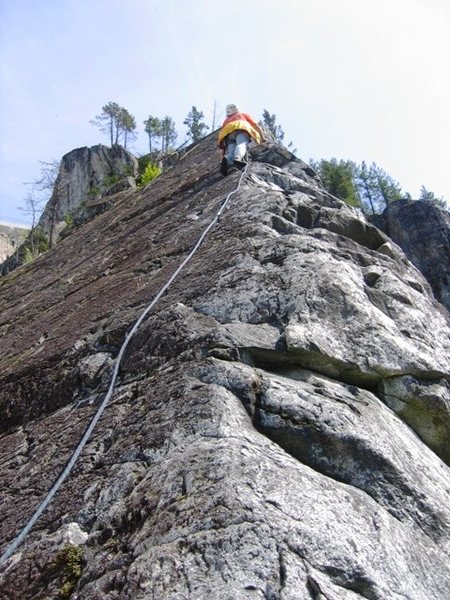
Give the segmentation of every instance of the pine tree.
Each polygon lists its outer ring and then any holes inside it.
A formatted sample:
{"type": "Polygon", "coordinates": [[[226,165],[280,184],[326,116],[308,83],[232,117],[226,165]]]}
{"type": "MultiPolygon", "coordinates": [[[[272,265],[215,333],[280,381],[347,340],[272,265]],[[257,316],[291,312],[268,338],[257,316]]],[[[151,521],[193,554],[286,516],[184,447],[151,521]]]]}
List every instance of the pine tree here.
{"type": "Polygon", "coordinates": [[[101,131],[109,136],[111,146],[118,143],[122,137],[124,141],[125,149],[128,141],[136,138],[135,130],[136,128],[136,123],[135,119],[125,108],[121,107],[115,102],[110,102],[102,107],[102,113],[96,116],[95,119],[90,121],[91,124],[99,127],[101,131]]]}
{"type": "Polygon", "coordinates": [[[144,121],[145,131],[148,135],[149,139],[149,150],[150,154],[157,149],[152,146],[156,141],[157,138],[161,136],[161,121],[156,117],[150,115],[146,121],[144,121]]]}
{"type": "Polygon", "coordinates": [[[134,117],[125,109],[121,108],[117,116],[117,123],[118,137],[121,135],[123,138],[124,144],[124,148],[127,148],[128,141],[134,141],[137,136],[135,132],[136,128],[136,121],[134,117]]]}
{"type": "Polygon", "coordinates": [[[188,138],[192,139],[193,142],[196,142],[206,136],[206,132],[209,128],[203,121],[204,116],[203,112],[199,111],[194,105],[183,122],[188,128],[188,133],[187,131],[188,138]]]}
{"type": "MultiPolygon", "coordinates": [[[[270,133],[277,142],[283,143],[284,138],[285,134],[283,130],[280,125],[276,123],[276,114],[270,114],[268,110],[264,108],[263,115],[263,119],[258,123],[261,127],[270,133]]],[[[293,143],[292,141],[287,144],[287,148],[294,154],[297,152],[297,148],[293,148],[293,143]]]]}
{"type": "Polygon", "coordinates": [[[89,122],[92,124],[99,127],[101,132],[109,135],[111,147],[114,143],[118,143],[118,139],[119,131],[117,125],[117,120],[122,109],[116,102],[110,102],[102,107],[102,113],[89,122]]]}
{"type": "Polygon", "coordinates": [[[335,157],[330,160],[323,159],[318,162],[310,161],[310,164],[319,175],[323,185],[328,192],[340,199],[353,206],[359,206],[360,204],[357,190],[354,179],[354,175],[356,166],[352,161],[346,161],[340,160],[339,163],[335,157]]]}
{"type": "MultiPolygon", "coordinates": [[[[335,196],[354,206],[360,206],[364,212],[380,213],[391,203],[401,199],[411,199],[410,194],[404,192],[398,183],[380,167],[373,163],[368,168],[364,161],[359,165],[351,161],[338,160],[333,158],[330,160],[310,161],[311,165],[319,175],[326,190],[335,196]]],[[[425,191],[427,198],[430,192],[425,191]]]]}
{"type": "Polygon", "coordinates": [[[372,163],[369,169],[364,161],[360,165],[355,167],[354,175],[356,187],[362,208],[366,211],[370,210],[373,214],[382,212],[386,207],[393,202],[403,198],[410,198],[409,194],[403,192],[401,186],[389,175],[380,167],[372,163]]]}
{"type": "Polygon", "coordinates": [[[161,124],[160,136],[161,138],[161,153],[166,154],[169,152],[171,144],[174,144],[177,138],[177,134],[175,128],[175,122],[167,115],[162,119],[161,124]]]}
{"type": "Polygon", "coordinates": [[[386,207],[393,202],[406,197],[399,184],[392,179],[385,171],[373,163],[371,169],[373,168],[376,184],[377,182],[380,204],[386,207]]]}
{"type": "Polygon", "coordinates": [[[447,210],[447,204],[443,198],[436,197],[434,193],[426,188],[422,184],[420,192],[419,200],[433,203],[445,210],[447,210]]]}
{"type": "Polygon", "coordinates": [[[276,114],[271,115],[267,109],[264,109],[263,114],[262,122],[260,122],[260,125],[267,129],[274,137],[276,141],[282,142],[285,134],[280,125],[276,123],[276,114]]]}
{"type": "Polygon", "coordinates": [[[367,168],[367,164],[363,161],[360,166],[356,166],[355,177],[355,183],[359,199],[363,210],[366,210],[370,207],[372,214],[376,214],[376,195],[375,182],[372,170],[367,168]]]}

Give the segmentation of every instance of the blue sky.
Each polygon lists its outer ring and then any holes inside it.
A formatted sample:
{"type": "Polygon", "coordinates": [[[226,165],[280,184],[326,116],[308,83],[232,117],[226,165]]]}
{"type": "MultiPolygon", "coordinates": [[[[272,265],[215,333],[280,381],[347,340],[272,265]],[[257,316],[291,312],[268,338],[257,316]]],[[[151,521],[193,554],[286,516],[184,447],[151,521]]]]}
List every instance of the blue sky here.
{"type": "Polygon", "coordinates": [[[137,155],[147,152],[147,141],[142,122],[150,115],[169,115],[176,121],[180,145],[185,139],[183,120],[193,105],[204,112],[207,124],[211,125],[214,101],[220,118],[230,101],[259,119],[265,107],[275,115],[302,160],[330,158],[375,162],[399,182],[404,191],[417,198],[421,184],[450,202],[450,67],[450,3],[446,0],[235,0],[220,3],[209,0],[41,0],[0,0],[0,220],[22,221],[27,219],[17,207],[23,206],[29,188],[23,184],[39,177],[40,161],[58,160],[73,148],[109,142],[90,122],[110,100],[118,103],[136,117],[139,136],[130,149],[137,155]]]}

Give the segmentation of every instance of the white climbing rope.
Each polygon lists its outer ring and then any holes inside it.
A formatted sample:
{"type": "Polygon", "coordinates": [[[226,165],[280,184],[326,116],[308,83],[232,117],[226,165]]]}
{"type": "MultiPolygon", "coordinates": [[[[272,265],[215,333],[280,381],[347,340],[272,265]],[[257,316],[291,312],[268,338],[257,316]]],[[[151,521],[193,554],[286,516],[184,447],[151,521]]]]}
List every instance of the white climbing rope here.
{"type": "Polygon", "coordinates": [[[226,208],[231,198],[239,189],[249,167],[248,161],[240,176],[236,189],[229,193],[212,220],[203,232],[191,251],[141,314],[126,337],[117,356],[109,388],[105,397],[96,412],[78,445],[75,449],[61,474],[20,533],[7,548],[0,558],[0,566],[4,564],[13,554],[26,537],[70,473],[75,463],[91,435],[97,423],[111,398],[118,374],[122,358],[131,339],[142,323],[144,319],[195,254],[210,230],[217,222],[219,218],[226,208]]]}

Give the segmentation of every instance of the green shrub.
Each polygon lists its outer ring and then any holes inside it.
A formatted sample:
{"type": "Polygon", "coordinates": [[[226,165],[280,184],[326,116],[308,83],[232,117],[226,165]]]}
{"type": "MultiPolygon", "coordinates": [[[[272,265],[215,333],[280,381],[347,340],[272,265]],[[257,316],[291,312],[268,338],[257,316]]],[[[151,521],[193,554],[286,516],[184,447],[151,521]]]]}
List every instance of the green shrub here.
{"type": "Polygon", "coordinates": [[[99,196],[100,194],[100,189],[97,187],[93,186],[89,189],[88,193],[89,197],[93,200],[99,196]]]}
{"type": "Polygon", "coordinates": [[[161,174],[161,168],[156,165],[150,162],[149,162],[145,168],[143,172],[138,181],[139,188],[146,185],[161,174]]]}
{"type": "Polygon", "coordinates": [[[28,237],[19,250],[18,257],[20,264],[26,264],[30,262],[35,258],[48,250],[49,246],[48,238],[40,228],[37,227],[31,231],[28,237]]]}
{"type": "Polygon", "coordinates": [[[151,154],[147,154],[142,156],[138,157],[138,176],[142,175],[145,169],[151,160],[151,154]]]}
{"type": "Polygon", "coordinates": [[[124,167],[122,171],[122,176],[126,177],[131,176],[129,177],[134,177],[135,175],[135,171],[132,165],[128,165],[124,167]]]}
{"type": "Polygon", "coordinates": [[[71,227],[72,227],[74,222],[73,215],[69,214],[67,214],[64,216],[64,220],[66,224],[66,226],[71,227]]]}
{"type": "Polygon", "coordinates": [[[47,251],[49,247],[49,242],[47,237],[45,233],[41,229],[37,227],[33,231],[32,235],[34,239],[34,244],[37,254],[38,255],[43,253],[47,251]]]}
{"type": "Polygon", "coordinates": [[[138,180],[142,176],[145,170],[149,163],[155,164],[156,165],[161,157],[160,151],[153,151],[155,152],[148,153],[139,157],[138,158],[138,180]]]}
{"type": "Polygon", "coordinates": [[[52,566],[52,570],[58,573],[62,581],[62,584],[59,590],[59,598],[66,600],[69,598],[75,588],[82,573],[82,549],[78,546],[67,544],[58,552],[52,566]]]}
{"type": "Polygon", "coordinates": [[[27,246],[25,246],[21,254],[20,259],[21,264],[26,264],[32,261],[34,257],[31,248],[27,246]]]}
{"type": "Polygon", "coordinates": [[[120,175],[111,172],[103,178],[102,183],[104,187],[108,188],[114,185],[120,181],[121,177],[120,175]]]}

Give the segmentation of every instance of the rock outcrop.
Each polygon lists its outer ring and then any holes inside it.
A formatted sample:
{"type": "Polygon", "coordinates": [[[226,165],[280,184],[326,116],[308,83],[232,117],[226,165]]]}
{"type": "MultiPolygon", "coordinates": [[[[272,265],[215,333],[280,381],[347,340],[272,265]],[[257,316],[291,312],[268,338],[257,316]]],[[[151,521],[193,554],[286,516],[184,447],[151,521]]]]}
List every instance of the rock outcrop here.
{"type": "MultiPolygon", "coordinates": [[[[23,544],[0,570],[0,585],[5,598],[35,600],[62,596],[83,599],[297,599],[446,600],[450,594],[450,470],[448,466],[450,331],[448,313],[434,298],[428,283],[396,244],[355,210],[323,191],[311,170],[282,147],[271,143],[253,149],[251,165],[232,201],[193,258],[135,333],[123,357],[115,393],[72,473],[23,544]],[[78,575],[70,577],[63,560],[70,548],[79,549],[78,575]]],[[[25,523],[70,456],[109,385],[113,363],[128,330],[186,256],[226,198],[237,187],[241,172],[220,176],[214,136],[209,136],[191,149],[180,162],[146,187],[83,225],[46,254],[0,281],[2,355],[0,360],[1,460],[1,537],[3,549],[25,523]]]]}
{"type": "Polygon", "coordinates": [[[136,190],[136,178],[138,171],[138,160],[120,145],[106,146],[98,145],[90,148],[86,147],[76,149],[63,156],[50,200],[46,205],[37,225],[19,247],[15,254],[0,264],[0,274],[6,274],[12,271],[31,258],[53,246],[71,231],[73,227],[81,225],[112,205],[115,201],[120,200],[130,192],[136,190]]]}
{"type": "Polygon", "coordinates": [[[413,201],[402,200],[393,203],[386,208],[378,224],[403,250],[409,259],[424,275],[429,282],[437,299],[450,311],[450,214],[442,209],[434,203],[429,201],[413,201]]]}
{"type": "Polygon", "coordinates": [[[102,145],[97,145],[89,148],[85,147],[76,149],[63,156],[55,184],[53,193],[42,214],[38,225],[50,239],[52,245],[59,239],[59,235],[66,225],[66,217],[71,215],[81,207],[109,192],[114,193],[130,187],[135,187],[135,180],[138,168],[137,159],[120,145],[109,147],[102,145]]]}
{"type": "Polygon", "coordinates": [[[0,264],[16,252],[21,243],[24,241],[28,234],[28,229],[23,227],[19,227],[2,223],[0,223],[0,264]]]}

